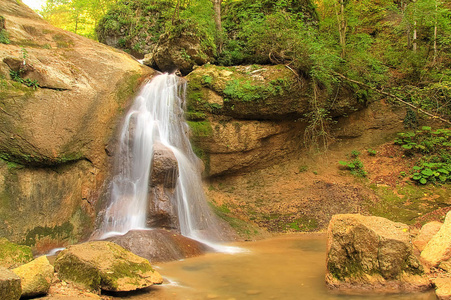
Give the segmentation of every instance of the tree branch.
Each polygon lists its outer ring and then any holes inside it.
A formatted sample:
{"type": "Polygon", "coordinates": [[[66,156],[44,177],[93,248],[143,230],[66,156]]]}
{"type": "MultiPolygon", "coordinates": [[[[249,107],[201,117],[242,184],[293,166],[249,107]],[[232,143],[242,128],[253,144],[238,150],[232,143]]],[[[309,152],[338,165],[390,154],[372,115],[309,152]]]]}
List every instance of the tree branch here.
{"type": "Polygon", "coordinates": [[[378,93],[394,99],[399,102],[424,114],[432,118],[451,125],[451,121],[445,119],[441,117],[425,111],[411,103],[405,101],[399,97],[390,93],[374,88],[362,82],[348,78],[342,74],[332,71],[333,74],[345,80],[365,87],[378,93]]]}

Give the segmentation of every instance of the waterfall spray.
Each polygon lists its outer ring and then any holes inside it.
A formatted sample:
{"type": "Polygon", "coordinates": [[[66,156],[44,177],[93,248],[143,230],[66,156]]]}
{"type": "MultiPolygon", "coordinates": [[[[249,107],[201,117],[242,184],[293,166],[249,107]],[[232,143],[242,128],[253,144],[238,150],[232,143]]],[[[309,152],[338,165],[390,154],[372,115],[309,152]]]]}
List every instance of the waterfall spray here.
{"type": "Polygon", "coordinates": [[[171,151],[177,159],[178,171],[178,176],[171,201],[177,211],[178,224],[181,234],[208,244],[222,240],[222,229],[209,208],[203,192],[200,174],[201,163],[192,150],[188,137],[189,128],[184,119],[185,93],[186,81],[174,75],[164,74],[155,77],[143,87],[126,116],[120,136],[120,143],[116,159],[116,172],[110,187],[111,201],[105,212],[103,223],[100,230],[104,237],[117,234],[124,234],[130,230],[148,228],[146,221],[151,216],[147,216],[149,197],[149,182],[152,172],[152,162],[155,144],[159,143],[171,151]]]}

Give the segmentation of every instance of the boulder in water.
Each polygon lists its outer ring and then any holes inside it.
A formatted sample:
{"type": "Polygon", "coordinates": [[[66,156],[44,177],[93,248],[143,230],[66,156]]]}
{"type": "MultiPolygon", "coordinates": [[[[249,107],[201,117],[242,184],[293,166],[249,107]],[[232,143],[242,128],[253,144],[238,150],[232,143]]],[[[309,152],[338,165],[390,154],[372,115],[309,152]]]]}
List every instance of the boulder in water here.
{"type": "Polygon", "coordinates": [[[155,284],[161,284],[163,281],[161,275],[152,268],[149,261],[130,252],[115,243],[104,241],[95,241],[71,246],[59,254],[55,262],[55,269],[58,273],[58,277],[64,280],[69,281],[88,289],[96,291],[100,289],[108,291],[130,291],[145,288],[155,284]]]}
{"type": "Polygon", "coordinates": [[[107,239],[138,255],[147,259],[153,263],[158,262],[164,262],[182,259],[201,255],[206,252],[211,251],[211,248],[195,240],[183,236],[172,231],[156,229],[154,230],[133,230],[122,236],[118,236],[107,239]]]}
{"type": "Polygon", "coordinates": [[[11,271],[3,267],[0,267],[0,299],[11,300],[15,300],[20,298],[22,290],[20,277],[11,271]]]}
{"type": "Polygon", "coordinates": [[[33,297],[47,294],[50,288],[50,286],[54,273],[54,268],[49,262],[46,256],[42,256],[30,262],[12,270],[12,271],[21,278],[22,293],[22,297],[33,297]]]}
{"type": "Polygon", "coordinates": [[[428,280],[422,276],[423,270],[419,261],[413,254],[408,226],[404,224],[394,222],[380,217],[345,214],[343,215],[335,215],[330,222],[328,230],[327,261],[327,267],[326,282],[330,288],[344,290],[348,289],[359,290],[373,290],[394,292],[405,291],[420,291],[430,288],[428,280]]]}

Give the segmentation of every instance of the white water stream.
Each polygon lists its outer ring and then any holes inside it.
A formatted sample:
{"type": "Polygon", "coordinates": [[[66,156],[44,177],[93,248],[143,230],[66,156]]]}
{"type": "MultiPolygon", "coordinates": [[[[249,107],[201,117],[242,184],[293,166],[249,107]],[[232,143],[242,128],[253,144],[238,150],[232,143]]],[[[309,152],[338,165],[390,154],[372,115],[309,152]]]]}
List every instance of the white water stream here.
{"type": "MultiPolygon", "coordinates": [[[[178,175],[174,196],[171,200],[178,211],[178,219],[182,235],[210,244],[221,240],[221,229],[209,208],[203,192],[201,178],[200,161],[193,152],[188,137],[189,128],[184,119],[184,97],[186,84],[185,80],[173,75],[163,74],[155,77],[146,84],[135,100],[126,116],[120,136],[119,150],[116,154],[116,174],[113,179],[110,187],[111,201],[105,213],[103,224],[100,230],[104,238],[113,235],[124,234],[130,230],[146,228],[146,222],[148,207],[149,185],[154,147],[154,143],[161,143],[172,151],[178,162],[178,175]]],[[[220,250],[229,251],[225,248],[220,250]]]]}

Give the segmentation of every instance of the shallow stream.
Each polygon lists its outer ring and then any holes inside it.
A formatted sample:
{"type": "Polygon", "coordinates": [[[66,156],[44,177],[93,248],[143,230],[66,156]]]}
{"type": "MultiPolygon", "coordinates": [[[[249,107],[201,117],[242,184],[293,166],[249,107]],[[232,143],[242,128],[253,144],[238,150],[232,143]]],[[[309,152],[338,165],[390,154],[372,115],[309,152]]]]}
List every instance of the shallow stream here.
{"type": "Polygon", "coordinates": [[[325,235],[315,234],[305,234],[301,235],[290,235],[254,242],[242,242],[234,245],[243,248],[249,251],[235,254],[211,253],[200,257],[156,265],[157,269],[165,278],[165,284],[151,288],[146,291],[129,296],[115,297],[115,299],[149,300],[154,299],[164,300],[169,299],[199,300],[208,299],[228,300],[237,299],[279,299],[287,300],[297,299],[312,300],[316,299],[337,300],[396,300],[431,300],[436,299],[434,291],[419,294],[363,295],[341,295],[330,293],[324,285],[326,240],[325,235]]]}

